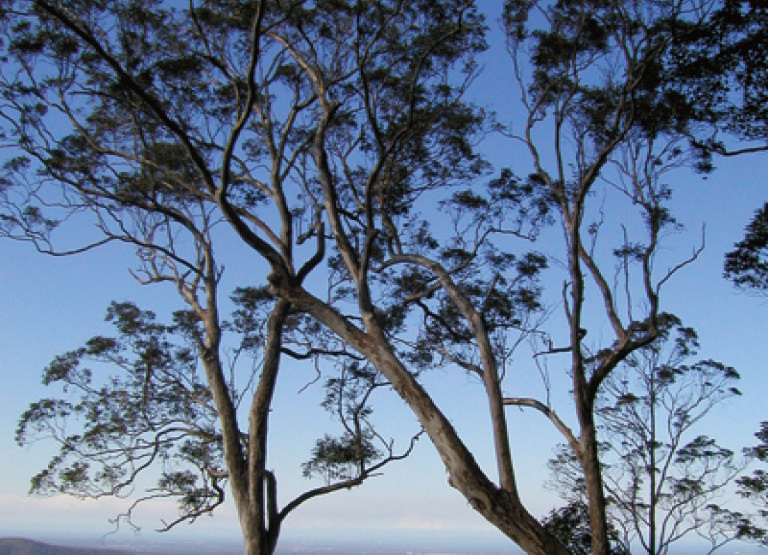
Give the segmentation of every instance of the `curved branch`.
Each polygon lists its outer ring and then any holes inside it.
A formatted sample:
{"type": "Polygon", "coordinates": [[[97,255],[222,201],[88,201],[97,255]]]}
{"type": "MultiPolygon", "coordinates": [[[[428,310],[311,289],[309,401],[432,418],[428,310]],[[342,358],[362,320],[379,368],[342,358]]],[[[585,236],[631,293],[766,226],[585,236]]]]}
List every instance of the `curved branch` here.
{"type": "Polygon", "coordinates": [[[283,508],[277,517],[282,520],[292,511],[308,500],[323,495],[344,489],[350,489],[361,484],[367,479],[371,477],[376,476],[375,472],[391,462],[402,460],[408,457],[414,448],[417,441],[424,432],[424,430],[422,430],[412,437],[408,448],[402,453],[398,455],[390,455],[372,466],[362,470],[359,476],[309,490],[296,497],[283,508]]]}
{"type": "Polygon", "coordinates": [[[333,350],[316,348],[312,348],[304,352],[300,353],[284,346],[281,349],[281,353],[291,357],[292,358],[298,360],[306,360],[318,355],[329,356],[342,356],[350,358],[357,361],[363,361],[367,359],[358,355],[355,355],[344,350],[333,350]]]}
{"type": "Polygon", "coordinates": [[[535,399],[529,398],[520,398],[504,397],[503,404],[509,406],[515,406],[532,408],[537,410],[546,416],[562,434],[567,441],[576,456],[580,458],[582,449],[580,443],[571,430],[559,417],[556,413],[543,403],[535,399]]]}

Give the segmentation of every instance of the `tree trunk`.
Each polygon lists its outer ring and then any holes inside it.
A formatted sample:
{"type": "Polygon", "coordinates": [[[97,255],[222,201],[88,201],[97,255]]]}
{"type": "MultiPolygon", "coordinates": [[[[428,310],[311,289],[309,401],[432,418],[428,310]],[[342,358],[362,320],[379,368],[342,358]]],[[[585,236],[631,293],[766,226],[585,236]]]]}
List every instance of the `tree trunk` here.
{"type": "Polygon", "coordinates": [[[258,534],[253,537],[245,538],[243,543],[244,551],[244,555],[272,555],[274,554],[277,542],[276,536],[273,541],[271,537],[266,537],[271,535],[269,534],[258,534]]]}
{"type": "Polygon", "coordinates": [[[554,537],[547,533],[538,521],[527,512],[517,495],[502,489],[489,480],[459,437],[450,423],[434,404],[431,398],[411,376],[402,370],[394,372],[390,365],[400,364],[394,360],[384,360],[380,368],[383,374],[389,378],[395,388],[417,416],[442,459],[449,476],[449,484],[460,492],[474,509],[530,555],[564,555],[569,553],[554,537]]]}
{"type": "MultiPolygon", "coordinates": [[[[283,282],[279,295],[313,315],[331,329],[370,361],[389,381],[395,390],[415,414],[440,455],[449,476],[449,484],[460,492],[477,512],[530,555],[569,555],[568,551],[531,515],[527,512],[517,495],[502,489],[489,480],[451,424],[422,387],[401,363],[383,336],[367,334],[349,322],[332,308],[302,289],[283,282]]],[[[375,329],[375,325],[370,325],[368,329],[375,329]]]]}
{"type": "Polygon", "coordinates": [[[607,530],[607,518],[605,497],[594,426],[590,412],[590,421],[586,426],[582,426],[582,451],[581,464],[584,475],[587,494],[591,535],[592,539],[592,555],[610,555],[610,545],[607,530]]]}
{"type": "Polygon", "coordinates": [[[275,492],[275,477],[266,469],[267,451],[267,436],[270,409],[279,371],[280,354],[284,324],[290,309],[290,303],[282,299],[278,299],[267,321],[267,332],[262,369],[257,388],[252,399],[249,414],[249,443],[247,457],[248,492],[241,492],[243,503],[237,506],[243,535],[245,555],[271,555],[275,551],[280,530],[281,520],[278,514],[275,492]]]}

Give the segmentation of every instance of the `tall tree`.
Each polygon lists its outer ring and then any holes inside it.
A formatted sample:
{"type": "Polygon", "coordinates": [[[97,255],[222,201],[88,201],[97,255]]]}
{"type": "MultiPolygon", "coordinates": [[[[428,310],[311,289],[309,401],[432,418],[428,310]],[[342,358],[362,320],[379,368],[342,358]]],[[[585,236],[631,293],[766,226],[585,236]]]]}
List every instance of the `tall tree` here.
{"type": "MultiPolygon", "coordinates": [[[[0,22],[4,30],[2,88],[3,146],[15,155],[5,163],[0,190],[3,235],[32,242],[41,251],[56,255],[76,253],[114,241],[136,245],[139,263],[136,274],[143,283],[171,282],[192,311],[186,330],[193,338],[219,425],[223,469],[237,510],[247,553],[272,553],[285,515],[296,505],[320,493],[357,484],[367,474],[370,452],[359,402],[345,416],[352,432],[330,447],[321,443],[313,460],[333,467],[352,465],[326,487],[307,492],[281,509],[275,504],[275,475],[267,469],[267,434],[271,403],[282,354],[305,359],[332,352],[335,358],[350,356],[347,348],[332,339],[324,342],[301,317],[290,300],[260,293],[253,298],[272,307],[255,315],[263,319],[262,363],[244,430],[238,420],[239,393],[235,392],[222,363],[222,323],[219,316],[219,282],[223,268],[214,255],[215,227],[226,218],[249,243],[265,250],[267,261],[299,286],[326,256],[321,210],[313,195],[319,184],[307,168],[314,136],[318,134],[318,96],[311,82],[301,77],[297,45],[319,64],[341,96],[365,96],[346,81],[366,68],[371,74],[369,91],[392,119],[401,118],[403,102],[414,110],[400,126],[409,131],[418,118],[422,138],[427,126],[446,125],[431,115],[453,110],[467,117],[451,129],[459,132],[477,125],[471,112],[463,111],[450,87],[438,81],[461,51],[480,47],[479,28],[470,11],[465,25],[442,25],[464,6],[408,7],[398,2],[357,4],[333,2],[307,6],[300,2],[203,3],[183,8],[132,2],[78,3],[44,2],[3,2],[0,22]],[[74,246],[56,239],[61,222],[78,217],[90,218],[96,232],[74,246]],[[421,72],[435,79],[428,91],[421,90],[421,72]],[[314,236],[314,248],[301,247],[314,236]],[[293,338],[286,339],[287,327],[293,327],[293,338]],[[423,93],[427,105],[415,105],[423,93]]],[[[427,151],[442,149],[445,157],[461,166],[466,142],[441,140],[432,145],[425,139],[425,153],[415,147],[407,156],[427,158],[427,151]]],[[[357,116],[353,106],[343,114],[334,106],[335,124],[322,124],[322,134],[342,136],[357,116]]],[[[207,494],[199,506],[185,505],[183,516],[190,519],[218,504],[207,494]]],[[[59,487],[76,492],[85,478],[67,482],[76,463],[57,475],[59,487]]],[[[89,346],[73,355],[72,379],[84,383],[76,363],[82,355],[105,356],[89,346]]],[[[94,478],[102,484],[121,479],[117,467],[94,478]]],[[[142,389],[162,386],[147,373],[142,389]]],[[[342,388],[369,379],[360,372],[342,388]]],[[[73,454],[69,440],[63,440],[67,456],[73,454]]],[[[26,418],[44,419],[47,415],[27,413],[26,418]]],[[[176,488],[183,505],[187,490],[176,488]]],[[[54,460],[54,468],[71,463],[54,460]]],[[[165,491],[179,484],[164,483],[165,491]]],[[[22,426],[20,440],[30,429],[22,426]]]]}
{"type": "Polygon", "coordinates": [[[554,412],[547,399],[507,399],[508,404],[535,408],[544,414],[562,434],[581,469],[589,515],[593,553],[610,553],[605,498],[595,416],[598,398],[614,371],[636,352],[652,344],[661,336],[661,292],[674,273],[697,257],[703,245],[694,249],[690,257],[660,268],[658,250],[664,231],[680,227],[666,205],[672,190],[665,184],[665,173],[686,161],[680,137],[685,130],[676,114],[681,96],[669,88],[663,68],[681,22],[693,25],[713,6],[713,2],[616,4],[599,2],[552,3],[505,2],[504,25],[524,108],[524,118],[507,126],[504,131],[527,149],[535,171],[530,179],[545,189],[558,214],[564,239],[561,263],[567,270],[562,292],[567,338],[556,348],[550,340],[538,357],[569,353],[570,362],[567,367],[578,425],[574,430],[554,412]],[[610,330],[611,341],[589,335],[590,328],[604,325],[610,330]]]}
{"type": "MultiPolygon", "coordinates": [[[[32,240],[46,251],[64,215],[91,213],[100,227],[95,244],[124,239],[139,245],[150,281],[172,280],[195,310],[197,285],[216,286],[219,273],[211,249],[185,259],[176,229],[205,245],[213,224],[223,220],[266,267],[269,292],[276,300],[269,320],[264,383],[274,384],[289,315],[297,315],[295,335],[312,339],[323,333],[323,350],[309,349],[322,358],[361,357],[362,374],[385,378],[413,412],[440,455],[451,483],[475,510],[529,553],[557,554],[569,551],[531,515],[518,492],[506,406],[534,407],[547,416],[567,440],[585,473],[593,554],[610,553],[595,421],[596,398],[606,379],[624,359],[658,338],[661,287],[700,251],[661,270],[654,263],[662,234],[676,225],[665,204],[670,193],[659,177],[677,162],[675,100],[662,87],[661,61],[678,23],[709,5],[695,1],[616,4],[597,2],[505,2],[504,22],[523,97],[523,114],[507,132],[527,146],[535,171],[522,180],[506,169],[484,189],[476,183],[487,167],[473,149],[484,128],[483,113],[463,99],[477,71],[473,56],[483,48],[483,22],[472,1],[212,1],[174,10],[162,4],[16,2],[4,1],[2,16],[8,40],[2,85],[5,141],[22,153],[7,164],[2,190],[3,233],[32,240]],[[562,376],[572,379],[574,430],[544,401],[505,394],[514,384],[507,366],[515,346],[534,334],[542,309],[538,276],[549,260],[529,247],[542,225],[554,220],[562,223],[566,338],[543,349],[537,360],[571,354],[562,376]],[[486,399],[496,468],[485,470],[419,379],[424,370],[445,365],[474,375],[486,399]],[[598,189],[617,192],[618,207],[633,213],[633,222],[604,222],[621,230],[607,257],[597,250],[601,211],[590,203],[598,189]],[[595,300],[614,336],[604,345],[587,340],[588,293],[595,300]],[[615,262],[620,266],[618,290],[610,285],[615,262]],[[446,225],[430,225],[438,205],[446,225]],[[207,273],[196,270],[198,259],[206,262],[207,273]],[[538,132],[546,124],[553,137],[538,132]]],[[[265,437],[271,385],[255,396],[246,447],[242,443],[215,353],[219,345],[218,321],[210,297],[196,309],[206,332],[199,349],[221,424],[225,462],[247,545],[256,545],[264,517],[265,445],[253,440],[265,437]]],[[[306,467],[329,475],[325,466],[306,467]]]]}

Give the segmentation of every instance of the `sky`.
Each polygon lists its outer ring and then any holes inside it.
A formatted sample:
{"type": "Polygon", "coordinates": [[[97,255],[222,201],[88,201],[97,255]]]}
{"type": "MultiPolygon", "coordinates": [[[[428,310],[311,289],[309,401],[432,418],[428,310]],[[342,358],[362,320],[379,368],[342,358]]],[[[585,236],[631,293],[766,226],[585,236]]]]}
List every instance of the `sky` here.
{"type": "MultiPolygon", "coordinates": [[[[125,507],[125,500],[84,501],[62,496],[46,498],[28,496],[29,477],[44,467],[56,446],[44,441],[20,448],[12,441],[18,418],[31,402],[51,394],[40,383],[41,370],[58,354],[74,348],[93,335],[111,332],[103,317],[110,300],[132,300],[163,315],[179,307],[171,287],[138,285],[128,272],[133,255],[130,249],[110,247],[71,257],[53,258],[37,254],[30,245],[0,240],[0,486],[0,534],[39,537],[63,536],[74,532],[95,541],[111,529],[107,519],[125,507]]],[[[750,216],[767,198],[765,156],[717,160],[718,171],[707,177],[682,169],[669,176],[675,192],[674,211],[687,229],[665,239],[664,256],[674,261],[684,257],[700,242],[702,225],[706,223],[706,247],[699,259],[671,281],[664,297],[664,309],[677,314],[700,333],[702,358],[710,357],[734,366],[741,374],[742,396],[723,405],[707,420],[705,431],[735,450],[750,444],[760,421],[768,419],[764,401],[767,383],[765,334],[768,312],[765,299],[740,293],[721,277],[723,256],[741,236],[750,216]]],[[[435,541],[491,547],[508,545],[501,534],[477,515],[457,492],[448,486],[444,469],[427,438],[422,438],[411,458],[390,467],[362,487],[313,500],[288,517],[281,538],[286,545],[317,542],[426,543],[435,541]]],[[[312,484],[301,476],[300,464],[306,459],[314,439],[335,426],[318,406],[322,393],[317,387],[298,393],[313,375],[309,368],[287,365],[279,384],[272,415],[270,465],[277,470],[282,503],[312,484]]],[[[544,485],[548,477],[546,463],[559,439],[539,414],[513,410],[509,414],[510,435],[522,497],[535,515],[544,515],[561,501],[544,485]]],[[[473,448],[481,465],[494,475],[486,412],[478,383],[463,372],[447,369],[425,376],[426,385],[473,448]]],[[[161,502],[143,508],[136,517],[142,528],[140,536],[124,531],[109,539],[111,543],[135,541],[196,542],[202,538],[238,541],[239,533],[232,505],[190,526],[183,525],[159,538],[153,531],[161,519],[174,515],[174,506],[161,502]]],[[[484,69],[473,90],[477,102],[503,105],[502,93],[511,87],[509,62],[495,50],[496,56],[482,58],[484,69]]],[[[384,393],[374,401],[384,429],[401,441],[419,428],[405,406],[391,394],[384,393]]],[[[239,262],[225,271],[225,286],[242,285],[264,269],[235,241],[226,256],[239,262]]],[[[542,392],[532,361],[522,357],[512,365],[514,391],[542,392]]],[[[485,153],[495,165],[509,164],[518,155],[509,144],[497,138],[489,142],[485,153]]],[[[558,252],[557,233],[545,234],[538,248],[552,254],[558,252]]],[[[548,279],[556,291],[563,277],[554,273],[548,279]]],[[[615,214],[613,232],[617,232],[621,214],[615,214]]],[[[514,118],[514,113],[500,110],[500,116],[514,118]]],[[[565,391],[555,400],[567,403],[565,391]]]]}

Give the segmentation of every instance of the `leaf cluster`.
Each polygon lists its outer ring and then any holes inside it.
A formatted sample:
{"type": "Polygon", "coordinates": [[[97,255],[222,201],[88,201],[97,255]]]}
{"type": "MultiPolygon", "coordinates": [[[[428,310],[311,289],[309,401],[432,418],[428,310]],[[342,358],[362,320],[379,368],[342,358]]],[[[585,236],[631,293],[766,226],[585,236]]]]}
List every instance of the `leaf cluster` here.
{"type": "Polygon", "coordinates": [[[177,324],[165,325],[158,322],[154,314],[128,302],[114,303],[107,310],[107,320],[117,329],[114,337],[97,336],[89,339],[83,347],[56,357],[44,371],[43,384],[61,389],[62,396],[43,399],[35,403],[20,417],[15,439],[21,446],[48,436],[61,446],[46,468],[32,479],[31,492],[43,494],[66,493],[83,497],[126,496],[136,488],[141,474],[152,468],[160,472],[156,485],[148,490],[148,497],[170,497],[178,499],[182,519],[192,519],[214,509],[223,499],[222,484],[226,481],[223,469],[221,439],[209,388],[201,381],[197,368],[197,345],[185,336],[185,327],[193,326],[189,313],[176,313],[177,324]]]}
{"type": "Polygon", "coordinates": [[[727,254],[725,259],[724,276],[741,288],[760,294],[768,291],[768,203],[755,213],[747,227],[744,239],[735,245],[735,249],[727,254]]]}
{"type": "MultiPolygon", "coordinates": [[[[569,550],[573,555],[589,555],[592,551],[592,535],[589,520],[588,507],[582,501],[574,501],[564,506],[553,510],[543,518],[543,526],[558,538],[569,550]]],[[[611,546],[611,555],[630,555],[629,547],[623,544],[620,535],[613,524],[609,523],[608,535],[611,546]]]]}

